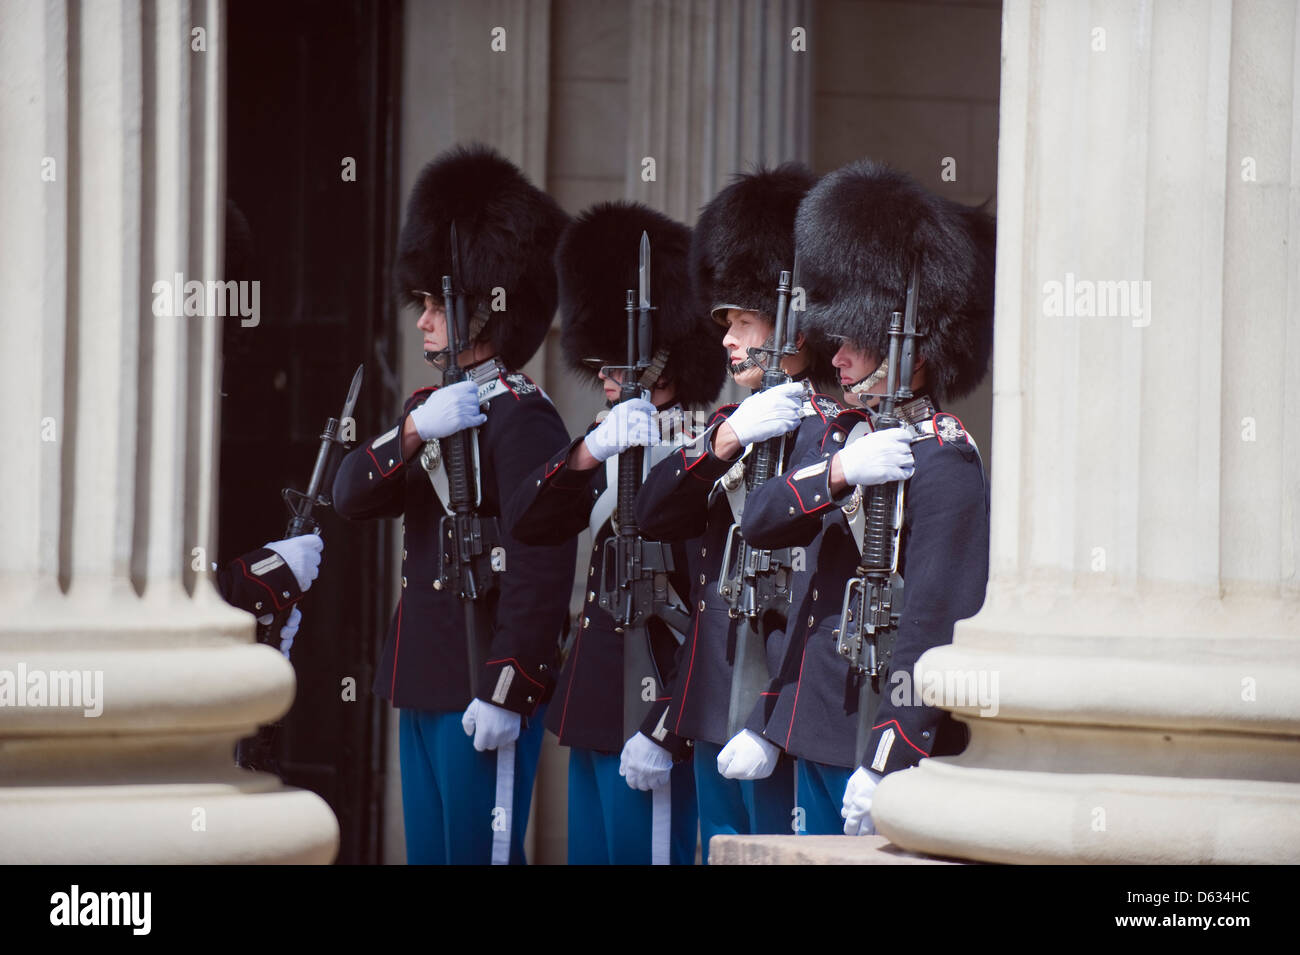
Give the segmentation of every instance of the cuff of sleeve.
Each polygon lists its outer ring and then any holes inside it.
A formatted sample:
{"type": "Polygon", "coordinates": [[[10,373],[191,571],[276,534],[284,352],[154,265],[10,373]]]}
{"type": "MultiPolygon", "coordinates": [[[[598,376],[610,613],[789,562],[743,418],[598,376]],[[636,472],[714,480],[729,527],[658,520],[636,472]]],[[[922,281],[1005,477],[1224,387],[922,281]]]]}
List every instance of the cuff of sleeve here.
{"type": "Polygon", "coordinates": [[[281,556],[268,548],[259,548],[235,559],[236,572],[234,592],[227,598],[232,604],[258,616],[283,610],[290,607],[301,599],[303,594],[291,569],[281,556]]]}
{"type": "Polygon", "coordinates": [[[486,661],[480,675],[480,697],[488,702],[526,717],[532,716],[539,706],[550,696],[555,683],[551,668],[546,664],[530,664],[512,657],[486,661]]]}
{"type": "Polygon", "coordinates": [[[775,689],[761,693],[750,713],[744,727],[762,737],[779,700],[779,694],[775,689]]]}
{"type": "Polygon", "coordinates": [[[640,728],[640,732],[669,752],[675,763],[688,758],[693,750],[693,742],[667,729],[667,717],[672,697],[661,697],[652,704],[640,728]]]}
{"type": "Polygon", "coordinates": [[[743,459],[743,455],[733,460],[722,459],[713,451],[713,438],[718,428],[723,422],[719,421],[712,425],[694,442],[681,450],[684,469],[690,476],[711,484],[719,479],[743,459]]]}
{"type": "Polygon", "coordinates": [[[586,437],[582,436],[577,438],[567,447],[548,461],[544,473],[543,481],[556,489],[574,490],[586,487],[592,477],[600,468],[580,469],[570,468],[566,463],[570,455],[586,437]]]}
{"type": "Polygon", "coordinates": [[[806,515],[818,513],[834,504],[835,500],[829,488],[831,469],[831,453],[823,453],[821,460],[797,469],[785,479],[793,492],[802,512],[806,515]]]}
{"type": "MultiPolygon", "coordinates": [[[[918,747],[917,742],[930,744],[933,738],[933,731],[925,732],[925,737],[917,741],[910,740],[897,720],[890,719],[873,729],[863,760],[862,766],[869,771],[883,776],[901,769],[912,768],[928,755],[928,749],[918,747]]],[[[913,729],[913,735],[921,735],[913,729]]]]}
{"type": "Polygon", "coordinates": [[[394,474],[404,467],[406,463],[402,455],[402,444],[401,437],[409,411],[403,413],[395,427],[372,440],[366,448],[366,452],[377,469],[380,477],[386,478],[394,474]]]}

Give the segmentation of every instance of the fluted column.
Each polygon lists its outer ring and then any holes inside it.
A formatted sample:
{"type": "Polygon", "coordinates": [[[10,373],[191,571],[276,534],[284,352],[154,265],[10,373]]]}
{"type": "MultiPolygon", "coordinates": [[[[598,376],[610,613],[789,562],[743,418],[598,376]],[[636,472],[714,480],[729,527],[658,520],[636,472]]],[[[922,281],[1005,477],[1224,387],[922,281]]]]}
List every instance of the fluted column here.
{"type": "Polygon", "coordinates": [[[0,604],[0,862],[329,862],[337,849],[337,825],[327,805],[314,794],[284,788],[273,776],[238,771],[233,762],[234,741],[287,711],[295,689],[292,669],[277,653],[254,643],[252,619],[222,602],[207,569],[216,551],[217,401],[220,323],[237,319],[155,313],[156,282],[220,280],[224,221],[224,4],[217,0],[170,3],[13,1],[0,8],[3,110],[0,114],[0,231],[7,247],[0,263],[0,401],[8,424],[1,463],[0,604]],[[65,686],[65,698],[33,695],[41,680],[65,686]]]}
{"type": "Polygon", "coordinates": [[[957,627],[955,643],[924,655],[918,667],[948,675],[945,705],[968,721],[973,738],[965,754],[889,776],[878,790],[874,811],[879,831],[906,850],[1008,862],[1300,862],[1300,467],[1295,422],[1300,393],[1300,21],[1294,1],[1080,6],[1009,0],[1004,7],[994,419],[992,577],[984,610],[957,627]],[[959,699],[960,675],[977,675],[997,691],[987,700],[959,699]],[[1137,283],[1126,309],[1115,282],[1137,283]]]}
{"type": "Polygon", "coordinates": [[[627,149],[627,195],[690,224],[702,206],[727,184],[730,176],[759,164],[774,165],[787,161],[808,161],[810,149],[811,66],[806,44],[812,30],[808,0],[638,0],[632,6],[627,149]],[[646,159],[654,159],[654,180],[648,180],[646,159]],[[805,31],[798,39],[792,34],[796,27],[805,31]]]}

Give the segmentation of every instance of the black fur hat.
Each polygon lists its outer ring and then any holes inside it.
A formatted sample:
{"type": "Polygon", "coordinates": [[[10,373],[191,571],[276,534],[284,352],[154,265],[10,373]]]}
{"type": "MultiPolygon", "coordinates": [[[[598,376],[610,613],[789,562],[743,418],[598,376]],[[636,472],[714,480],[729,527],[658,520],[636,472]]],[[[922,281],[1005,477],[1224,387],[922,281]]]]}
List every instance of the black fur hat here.
{"type": "Polygon", "coordinates": [[[958,399],[974,389],[986,373],[992,352],[995,224],[981,209],[970,208],[929,193],[908,176],[870,160],[859,160],[824,177],[803,200],[796,221],[796,240],[801,262],[801,283],[808,296],[801,326],[817,336],[846,339],[880,356],[888,354],[888,325],[893,311],[903,311],[913,252],[922,254],[917,311],[918,355],[927,361],[929,388],[941,399],[958,399]]]}
{"type": "Polygon", "coordinates": [[[441,298],[441,276],[451,273],[450,227],[454,220],[457,229],[462,286],[470,299],[471,308],[490,309],[494,287],[505,289],[505,311],[487,311],[488,321],[480,337],[489,336],[503,363],[514,370],[527,362],[540,346],[555,315],[557,290],[552,261],[555,246],[568,218],[551,197],[530,184],[517,167],[488,146],[458,146],[438,156],[422,170],[409,196],[406,220],[399,238],[394,274],[399,302],[423,302],[412,290],[428,291],[441,298]]]}
{"type": "Polygon", "coordinates": [[[621,201],[597,204],[579,215],[565,230],[555,254],[562,321],[562,347],[571,366],[590,381],[598,381],[596,373],[583,359],[598,358],[609,364],[623,365],[626,358],[626,289],[637,289],[640,239],[643,231],[648,234],[651,248],[651,296],[655,350],[667,346],[669,353],[662,376],[675,384],[678,401],[692,407],[711,405],[720,391],[726,372],[726,356],[721,344],[721,331],[693,294],[687,267],[691,233],[687,227],[640,203],[621,201]]]}
{"type": "MultiPolygon", "coordinates": [[[[691,248],[691,273],[697,295],[721,325],[726,319],[718,311],[733,308],[758,312],[774,321],[777,308],[776,288],[781,270],[793,270],[795,245],[794,234],[795,218],[801,201],[817,180],[815,175],[800,163],[787,163],[770,170],[762,169],[739,175],[704,207],[693,232],[691,248]]],[[[806,347],[811,364],[809,375],[820,391],[830,389],[838,377],[830,362],[835,349],[822,340],[810,340],[806,347]]]]}
{"type": "Polygon", "coordinates": [[[739,175],[703,208],[693,232],[690,255],[692,281],[704,305],[712,312],[728,308],[760,312],[770,320],[775,316],[777,305],[776,288],[781,270],[793,270],[795,217],[801,200],[817,180],[801,163],[787,163],[774,169],[739,175]]]}

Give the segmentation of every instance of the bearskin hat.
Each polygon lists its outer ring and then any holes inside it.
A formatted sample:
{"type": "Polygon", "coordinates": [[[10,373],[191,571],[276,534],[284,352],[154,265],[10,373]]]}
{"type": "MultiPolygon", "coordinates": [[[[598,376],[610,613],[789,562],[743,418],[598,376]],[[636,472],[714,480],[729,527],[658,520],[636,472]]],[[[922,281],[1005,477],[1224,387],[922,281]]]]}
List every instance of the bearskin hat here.
{"type": "Polygon", "coordinates": [[[985,212],[930,194],[907,175],[870,160],[859,160],[824,177],[803,200],[796,221],[796,241],[801,263],[800,281],[808,297],[801,327],[822,338],[845,339],[880,356],[888,355],[888,328],[892,312],[904,310],[913,253],[921,254],[917,307],[918,355],[927,361],[929,388],[942,399],[959,399],[974,389],[986,373],[992,352],[995,224],[985,212]]]}
{"type": "Polygon", "coordinates": [[[599,378],[583,359],[598,358],[609,364],[624,364],[627,349],[626,290],[638,288],[639,249],[642,232],[648,233],[651,250],[651,294],[654,349],[669,349],[663,376],[675,384],[677,400],[689,407],[712,405],[720,390],[727,370],[721,331],[693,294],[688,269],[691,229],[642,204],[628,201],[597,204],[579,215],[565,230],[554,257],[558,275],[563,349],[570,366],[593,383],[599,378]]]}
{"type": "MultiPolygon", "coordinates": [[[[758,312],[773,321],[777,310],[777,285],[781,270],[794,271],[794,223],[799,204],[817,179],[802,163],[787,163],[770,170],[761,169],[738,176],[703,208],[693,232],[691,248],[691,272],[697,295],[721,325],[725,322],[724,310],[730,308],[758,312]]],[[[830,362],[834,351],[824,340],[810,340],[806,348],[811,363],[809,376],[821,391],[838,379],[830,362]]]]}
{"type": "Polygon", "coordinates": [[[772,319],[777,311],[776,287],[781,270],[793,271],[795,217],[801,200],[817,180],[801,163],[787,163],[774,169],[739,175],[703,208],[693,232],[690,255],[691,274],[697,293],[711,312],[732,308],[759,312],[772,319]]]}
{"type": "Polygon", "coordinates": [[[555,315],[557,291],[552,256],[568,217],[550,196],[533,186],[517,167],[488,146],[474,145],[451,148],[423,168],[408,199],[406,220],[399,238],[394,274],[398,300],[422,306],[422,297],[412,294],[416,289],[441,296],[442,276],[451,274],[450,225],[456,224],[459,245],[460,283],[470,300],[471,311],[489,307],[495,287],[505,290],[505,311],[490,313],[481,337],[489,336],[503,363],[513,369],[523,365],[536,353],[555,315]]]}

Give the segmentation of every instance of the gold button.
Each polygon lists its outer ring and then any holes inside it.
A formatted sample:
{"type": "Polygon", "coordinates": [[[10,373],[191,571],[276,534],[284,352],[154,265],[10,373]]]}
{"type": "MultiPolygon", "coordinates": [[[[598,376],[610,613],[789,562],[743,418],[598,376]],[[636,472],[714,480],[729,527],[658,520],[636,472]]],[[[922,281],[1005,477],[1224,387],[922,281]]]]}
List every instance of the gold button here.
{"type": "Polygon", "coordinates": [[[701,549],[701,555],[702,557],[706,556],[707,552],[707,548],[703,547],[701,549]]]}
{"type": "Polygon", "coordinates": [[[790,515],[794,515],[795,513],[795,509],[792,505],[788,511],[790,515]]]}
{"type": "Polygon", "coordinates": [[[594,574],[594,565],[590,567],[589,572],[589,576],[595,575],[594,574]]]}
{"type": "Polygon", "coordinates": [[[705,609],[705,603],[702,599],[699,604],[699,609],[702,613],[705,609]]]}
{"type": "Polygon", "coordinates": [[[587,597],[587,602],[591,602],[595,600],[595,596],[594,591],[589,591],[587,597]]]}
{"type": "Polygon", "coordinates": [[[817,601],[819,596],[818,591],[815,587],[812,592],[813,601],[817,601]]]}
{"type": "Polygon", "coordinates": [[[407,579],[405,575],[403,575],[402,578],[402,586],[405,588],[407,585],[407,579]]]}
{"type": "Polygon", "coordinates": [[[588,628],[590,621],[588,617],[584,617],[582,625],[584,629],[588,628]]]}
{"type": "Polygon", "coordinates": [[[403,560],[407,559],[407,551],[404,547],[403,552],[403,560]]]}
{"type": "Polygon", "coordinates": [[[290,593],[286,590],[287,591],[282,591],[282,597],[287,599],[290,595],[290,593]]]}
{"type": "Polygon", "coordinates": [[[368,472],[368,479],[373,480],[373,472],[368,472]]]}
{"type": "Polygon", "coordinates": [[[814,616],[810,615],[808,619],[807,625],[810,630],[814,625],[814,616]]]}
{"type": "Polygon", "coordinates": [[[679,468],[676,472],[675,476],[681,476],[682,471],[679,468]]]}
{"type": "Polygon", "coordinates": [[[706,583],[706,578],[704,574],[700,574],[700,584],[702,585],[706,583]]]}
{"type": "Polygon", "coordinates": [[[816,501],[820,501],[821,499],[821,495],[817,493],[814,497],[815,502],[816,501]]]}
{"type": "Polygon", "coordinates": [[[255,609],[256,609],[260,610],[263,605],[260,601],[255,603],[255,609]]]}
{"type": "Polygon", "coordinates": [[[389,459],[388,465],[391,467],[394,463],[394,459],[389,459]]]}

